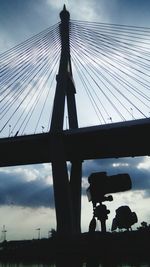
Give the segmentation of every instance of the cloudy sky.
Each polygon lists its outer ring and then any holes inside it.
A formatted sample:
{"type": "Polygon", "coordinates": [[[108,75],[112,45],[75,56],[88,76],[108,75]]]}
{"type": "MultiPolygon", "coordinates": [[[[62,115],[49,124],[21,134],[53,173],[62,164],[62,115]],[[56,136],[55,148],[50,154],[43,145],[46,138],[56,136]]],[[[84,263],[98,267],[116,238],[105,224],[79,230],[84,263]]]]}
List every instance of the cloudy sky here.
{"type": "MultiPolygon", "coordinates": [[[[150,0],[85,0],[81,1],[77,0],[64,1],[58,0],[0,0],[0,52],[3,52],[39,32],[59,21],[59,14],[64,3],[71,14],[71,19],[113,23],[130,25],[145,26],[149,27],[149,20],[150,0]]],[[[50,164],[40,164],[42,165],[23,166],[4,168],[0,168],[0,229],[5,225],[7,232],[7,236],[8,240],[15,239],[20,239],[37,238],[38,234],[36,229],[41,227],[41,236],[47,237],[50,229],[56,227],[51,169],[50,164]]],[[[137,213],[139,221],[135,226],[136,227],[144,220],[150,223],[149,209],[150,199],[150,161],[149,157],[141,157],[137,158],[129,158],[91,161],[83,162],[83,178],[82,182],[83,186],[82,207],[82,231],[87,231],[89,222],[92,216],[92,206],[88,201],[84,190],[88,187],[87,178],[92,172],[101,171],[107,171],[108,174],[115,174],[123,172],[129,173],[132,179],[133,189],[126,193],[114,194],[114,202],[108,203],[108,207],[111,211],[106,227],[110,230],[112,219],[115,215],[115,209],[122,205],[129,205],[131,209],[137,213]]]]}

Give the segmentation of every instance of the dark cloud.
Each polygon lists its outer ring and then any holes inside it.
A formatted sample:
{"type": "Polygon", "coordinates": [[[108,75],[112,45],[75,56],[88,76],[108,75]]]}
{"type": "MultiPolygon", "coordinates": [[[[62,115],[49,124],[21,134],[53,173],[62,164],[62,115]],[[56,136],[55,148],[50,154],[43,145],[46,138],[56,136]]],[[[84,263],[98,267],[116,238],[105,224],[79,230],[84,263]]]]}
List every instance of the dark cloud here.
{"type": "Polygon", "coordinates": [[[21,0],[0,0],[0,19],[1,23],[0,24],[1,40],[3,40],[3,45],[2,49],[4,51],[21,42],[42,31],[46,28],[51,26],[58,22],[59,20],[58,16],[53,11],[47,3],[47,1],[33,0],[19,1],[21,0]]]}
{"type": "MultiPolygon", "coordinates": [[[[47,176],[51,173],[44,169],[42,164],[36,166],[34,165],[26,168],[25,172],[23,167],[19,172],[18,169],[12,168],[4,169],[0,171],[0,205],[13,205],[27,207],[49,207],[54,208],[54,204],[53,185],[47,184],[47,176]],[[35,180],[30,180],[28,179],[33,172],[35,180]]],[[[133,192],[137,191],[141,191],[144,198],[150,197],[150,172],[148,168],[139,168],[140,163],[144,162],[145,158],[143,157],[139,157],[135,158],[130,158],[114,159],[102,160],[84,161],[83,165],[82,193],[84,196],[89,185],[87,179],[87,178],[92,172],[106,171],[108,175],[111,175],[121,173],[127,173],[130,175],[132,182],[132,188],[133,192]]],[[[70,163],[68,167],[70,168],[70,163]]]]}
{"type": "MultiPolygon", "coordinates": [[[[139,168],[139,164],[143,162],[145,158],[143,157],[137,157],[135,158],[130,158],[110,159],[96,160],[88,161],[84,162],[83,169],[83,173],[84,177],[88,177],[91,173],[96,172],[101,172],[105,171],[109,175],[114,175],[120,173],[127,173],[130,175],[132,182],[132,190],[144,190],[144,192],[143,196],[146,197],[150,197],[150,170],[147,168],[139,168]]],[[[83,193],[85,193],[85,191],[83,188],[83,193]]]]}
{"type": "Polygon", "coordinates": [[[27,181],[27,178],[23,171],[18,173],[17,171],[15,172],[16,171],[11,172],[1,171],[0,174],[0,205],[12,205],[30,207],[43,207],[41,206],[54,208],[53,186],[46,183],[46,179],[37,177],[37,179],[29,181],[27,181]]]}
{"type": "Polygon", "coordinates": [[[110,0],[112,1],[106,0],[103,0],[99,1],[94,1],[95,3],[95,9],[97,14],[100,14],[100,19],[102,14],[103,15],[103,21],[112,23],[129,25],[144,26],[148,26],[149,28],[149,19],[150,1],[148,0],[140,1],[142,0],[110,0]]]}
{"type": "Polygon", "coordinates": [[[115,164],[119,166],[117,166],[117,171],[120,170],[118,171],[122,170],[123,167],[126,167],[126,169],[132,165],[132,168],[136,168],[138,164],[142,161],[143,161],[143,157],[138,157],[140,158],[123,158],[113,159],[115,158],[109,159],[94,160],[88,161],[84,161],[83,166],[83,175],[85,176],[89,176],[92,169],[92,172],[99,171],[107,171],[109,175],[110,174],[113,174],[116,170],[116,168],[113,168],[114,163],[115,164]]]}
{"type": "Polygon", "coordinates": [[[139,1],[141,0],[131,0],[133,1],[127,0],[117,1],[117,2],[116,17],[114,13],[114,17],[117,18],[117,20],[120,24],[122,21],[123,25],[124,23],[130,25],[130,24],[133,25],[133,23],[139,26],[144,26],[148,25],[149,27],[148,16],[149,16],[150,4],[149,0],[139,1]]]}

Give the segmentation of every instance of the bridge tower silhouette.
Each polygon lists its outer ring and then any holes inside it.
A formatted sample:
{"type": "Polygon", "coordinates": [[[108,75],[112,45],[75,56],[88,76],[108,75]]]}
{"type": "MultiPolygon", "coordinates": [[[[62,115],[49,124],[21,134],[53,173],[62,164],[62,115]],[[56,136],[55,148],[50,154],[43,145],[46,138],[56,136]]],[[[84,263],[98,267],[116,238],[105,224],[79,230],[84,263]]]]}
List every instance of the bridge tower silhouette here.
{"type": "Polygon", "coordinates": [[[71,61],[70,53],[69,34],[69,25],[70,15],[66,8],[64,4],[63,10],[60,13],[61,24],[60,25],[61,49],[61,54],[60,61],[59,70],[58,74],[56,78],[57,82],[51,123],[50,132],[55,134],[55,137],[53,145],[53,151],[55,155],[54,159],[52,162],[52,167],[54,190],[55,203],[57,224],[57,230],[58,234],[79,233],[80,231],[80,224],[81,202],[81,184],[82,160],[75,160],[71,162],[70,180],[68,174],[68,169],[66,160],[66,156],[64,150],[64,146],[60,136],[61,132],[63,129],[64,118],[65,98],[67,99],[68,116],[69,124],[69,129],[73,129],[78,128],[78,123],[76,107],[75,98],[75,92],[76,94],[75,86],[73,80],[71,61]]]}

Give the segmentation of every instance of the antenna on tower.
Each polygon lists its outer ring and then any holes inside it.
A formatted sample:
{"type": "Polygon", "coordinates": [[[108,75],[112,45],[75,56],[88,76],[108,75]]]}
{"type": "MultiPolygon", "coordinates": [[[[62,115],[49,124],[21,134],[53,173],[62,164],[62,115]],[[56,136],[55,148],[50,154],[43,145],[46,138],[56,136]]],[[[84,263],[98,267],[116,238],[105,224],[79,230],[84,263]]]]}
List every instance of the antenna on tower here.
{"type": "Polygon", "coordinates": [[[42,229],[38,228],[36,229],[38,232],[38,239],[40,239],[40,230],[42,229]]]}
{"type": "Polygon", "coordinates": [[[6,236],[7,230],[5,229],[5,225],[3,225],[3,230],[2,231],[3,237],[3,241],[6,241],[6,236]]]}

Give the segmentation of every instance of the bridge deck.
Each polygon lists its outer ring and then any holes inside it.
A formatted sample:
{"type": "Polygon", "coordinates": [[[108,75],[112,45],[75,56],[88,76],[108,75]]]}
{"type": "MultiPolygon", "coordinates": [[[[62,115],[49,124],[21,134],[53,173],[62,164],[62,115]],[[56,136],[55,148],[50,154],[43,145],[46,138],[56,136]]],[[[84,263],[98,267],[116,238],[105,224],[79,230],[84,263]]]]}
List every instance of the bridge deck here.
{"type": "Polygon", "coordinates": [[[150,119],[140,119],[140,120],[117,123],[90,127],[81,128],[73,130],[66,130],[61,133],[56,134],[48,133],[33,135],[20,136],[0,139],[0,167],[29,164],[44,163],[51,162],[57,155],[60,151],[55,151],[54,142],[55,138],[62,138],[66,155],[66,160],[70,161],[78,159],[84,160],[93,159],[108,158],[129,157],[150,155],[150,119]]]}

